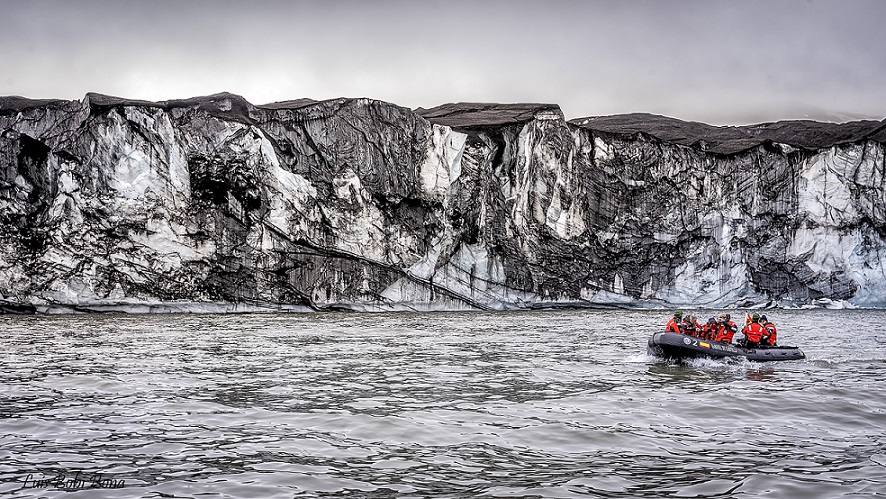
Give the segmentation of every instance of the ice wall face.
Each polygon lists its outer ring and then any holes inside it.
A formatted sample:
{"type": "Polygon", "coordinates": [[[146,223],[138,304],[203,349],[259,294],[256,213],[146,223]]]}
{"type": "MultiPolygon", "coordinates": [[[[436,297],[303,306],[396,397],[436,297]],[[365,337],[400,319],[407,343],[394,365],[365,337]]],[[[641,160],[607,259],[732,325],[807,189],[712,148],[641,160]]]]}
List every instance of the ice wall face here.
{"type": "MultiPolygon", "coordinates": [[[[711,152],[705,144],[684,144],[635,130],[614,130],[615,122],[567,123],[555,105],[450,105],[415,111],[369,99],[300,100],[255,107],[233,93],[155,104],[91,94],[83,102],[0,99],[0,308],[7,310],[89,310],[420,309],[493,308],[604,304],[724,306],[749,303],[807,304],[828,300],[871,306],[886,306],[886,191],[883,146],[876,127],[824,130],[819,149],[757,140],[759,129],[741,136],[742,151],[711,152]]],[[[715,148],[733,147],[732,138],[718,136],[715,148]]]]}

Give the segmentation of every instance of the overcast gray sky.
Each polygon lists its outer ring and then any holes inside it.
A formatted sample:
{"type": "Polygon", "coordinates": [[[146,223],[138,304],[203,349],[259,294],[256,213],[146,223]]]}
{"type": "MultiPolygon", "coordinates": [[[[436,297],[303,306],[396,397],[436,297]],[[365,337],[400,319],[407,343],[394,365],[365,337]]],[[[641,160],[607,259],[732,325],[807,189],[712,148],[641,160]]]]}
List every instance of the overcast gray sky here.
{"type": "Polygon", "coordinates": [[[125,1],[80,0],[48,1],[0,0],[0,94],[79,99],[88,91],[153,100],[203,95],[225,90],[240,94],[255,104],[297,98],[372,97],[415,108],[457,101],[510,102],[554,102],[570,117],[635,112],[649,112],[714,123],[746,123],[791,118],[837,120],[886,117],[886,0],[714,1],[457,1],[125,1]]]}

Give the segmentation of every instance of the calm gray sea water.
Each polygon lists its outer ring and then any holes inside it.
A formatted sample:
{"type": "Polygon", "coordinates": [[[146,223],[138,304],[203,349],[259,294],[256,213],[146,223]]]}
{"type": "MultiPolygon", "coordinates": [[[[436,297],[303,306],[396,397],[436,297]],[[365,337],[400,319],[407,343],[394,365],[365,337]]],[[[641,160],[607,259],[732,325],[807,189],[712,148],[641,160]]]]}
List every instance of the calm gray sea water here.
{"type": "Polygon", "coordinates": [[[768,365],[706,361],[680,367],[646,357],[646,337],[665,323],[665,313],[547,311],[506,313],[352,315],[348,314],[0,317],[0,493],[16,497],[246,497],[343,496],[748,497],[872,497],[886,493],[886,311],[774,311],[782,343],[802,345],[809,360],[768,365]],[[23,479],[77,473],[126,480],[123,489],[63,491],[54,487],[21,489],[23,479]]]}

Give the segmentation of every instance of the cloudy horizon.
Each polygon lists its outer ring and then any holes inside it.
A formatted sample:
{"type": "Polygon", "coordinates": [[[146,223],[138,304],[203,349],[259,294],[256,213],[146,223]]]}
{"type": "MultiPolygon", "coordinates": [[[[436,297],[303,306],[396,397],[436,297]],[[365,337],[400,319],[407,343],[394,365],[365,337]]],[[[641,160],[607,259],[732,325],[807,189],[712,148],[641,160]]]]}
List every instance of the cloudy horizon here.
{"type": "Polygon", "coordinates": [[[864,0],[846,1],[703,2],[525,1],[392,1],[265,1],[247,5],[229,1],[152,2],[92,0],[72,2],[0,0],[7,26],[0,33],[0,54],[6,64],[0,76],[0,95],[76,99],[91,91],[137,99],[161,100],[230,91],[258,104],[299,98],[370,97],[414,108],[460,101],[487,102],[545,102],[559,104],[568,118],[637,112],[645,112],[716,124],[740,124],[789,119],[837,121],[886,118],[886,34],[879,26],[886,17],[886,2],[864,0]]]}

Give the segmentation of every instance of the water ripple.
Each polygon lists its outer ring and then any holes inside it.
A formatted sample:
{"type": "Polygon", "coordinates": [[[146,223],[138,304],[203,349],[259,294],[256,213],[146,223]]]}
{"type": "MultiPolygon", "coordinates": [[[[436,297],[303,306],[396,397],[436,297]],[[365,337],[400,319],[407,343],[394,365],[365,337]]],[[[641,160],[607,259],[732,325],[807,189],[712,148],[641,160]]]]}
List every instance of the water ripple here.
{"type": "Polygon", "coordinates": [[[518,497],[869,497],[886,493],[886,353],[877,334],[837,337],[820,333],[850,322],[860,331],[879,331],[886,313],[869,311],[780,311],[780,338],[803,346],[810,360],[771,365],[749,362],[699,361],[680,366],[646,356],[645,339],[663,318],[655,312],[558,312],[356,315],[128,316],[0,317],[3,336],[0,371],[0,494],[22,497],[198,497],[439,496],[518,497]],[[47,477],[77,471],[126,480],[125,488],[96,490],[19,489],[28,473],[47,477]]]}

